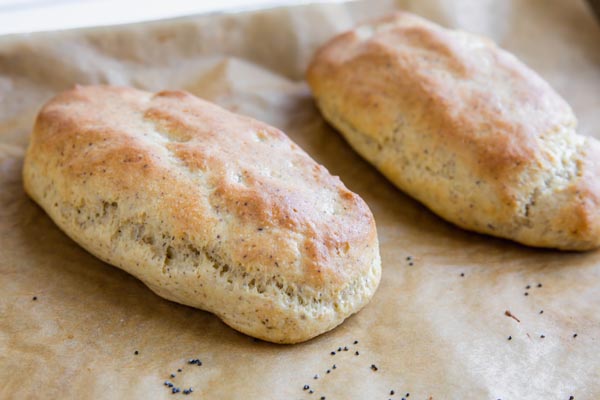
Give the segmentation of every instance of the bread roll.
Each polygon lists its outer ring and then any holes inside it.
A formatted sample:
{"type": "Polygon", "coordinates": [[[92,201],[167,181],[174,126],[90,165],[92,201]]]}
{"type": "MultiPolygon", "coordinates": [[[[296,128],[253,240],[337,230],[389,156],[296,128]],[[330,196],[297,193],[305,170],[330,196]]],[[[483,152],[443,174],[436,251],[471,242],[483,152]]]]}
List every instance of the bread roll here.
{"type": "Polygon", "coordinates": [[[166,91],[154,94],[129,88],[98,86],[75,88],[52,99],[39,113],[24,163],[24,183],[26,191],[70,237],[94,255],[138,277],[157,294],[169,300],[210,311],[232,327],[254,337],[278,343],[301,342],[332,329],[371,300],[380,280],[380,260],[375,224],[367,204],[278,130],[258,121],[234,114],[182,91],[166,91]]]}
{"type": "Polygon", "coordinates": [[[346,138],[353,147],[402,190],[420,201],[443,218],[465,229],[514,240],[527,245],[572,250],[592,249],[600,245],[600,147],[597,140],[576,135],[576,119],[569,105],[541,78],[510,54],[500,49],[488,39],[464,32],[448,30],[409,13],[399,13],[374,23],[365,25],[335,37],[317,52],[307,72],[307,78],[322,113],[346,138]]]}

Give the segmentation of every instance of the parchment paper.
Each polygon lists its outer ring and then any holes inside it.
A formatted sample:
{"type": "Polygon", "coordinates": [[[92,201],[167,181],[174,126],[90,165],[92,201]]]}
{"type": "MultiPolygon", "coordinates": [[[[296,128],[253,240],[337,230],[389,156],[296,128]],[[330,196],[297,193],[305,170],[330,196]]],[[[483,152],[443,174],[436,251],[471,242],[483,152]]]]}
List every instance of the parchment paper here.
{"type": "Polygon", "coordinates": [[[337,32],[396,8],[409,9],[444,25],[487,34],[539,72],[571,103],[580,120],[580,133],[600,137],[600,28],[582,0],[416,1],[381,1],[275,9],[247,14],[200,16],[147,24],[0,38],[0,398],[100,398],[172,398],[171,389],[162,384],[167,378],[182,390],[193,386],[192,399],[369,399],[423,399],[600,399],[600,252],[572,253],[532,249],[510,242],[472,234],[449,225],[393,187],[375,169],[361,159],[320,116],[301,77],[315,48],[337,32]],[[109,83],[155,90],[178,87],[279,127],[369,203],[377,221],[383,264],[382,284],[370,305],[333,331],[301,345],[283,346],[256,341],[229,328],[211,314],[162,300],[133,277],[92,257],[68,238],[23,192],[20,174],[23,152],[35,114],[46,99],[74,84],[109,83]],[[189,358],[200,358],[202,366],[186,364],[189,358]],[[520,322],[504,314],[508,309],[520,322]]]}

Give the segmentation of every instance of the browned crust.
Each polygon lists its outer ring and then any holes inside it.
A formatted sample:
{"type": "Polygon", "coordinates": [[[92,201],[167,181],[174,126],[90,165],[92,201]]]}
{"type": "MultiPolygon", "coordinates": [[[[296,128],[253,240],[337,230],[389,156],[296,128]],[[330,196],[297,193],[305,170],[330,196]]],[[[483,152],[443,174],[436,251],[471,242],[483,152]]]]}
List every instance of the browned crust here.
{"type": "Polygon", "coordinates": [[[600,217],[594,205],[600,192],[592,173],[584,172],[585,178],[577,176],[577,165],[584,164],[593,170],[589,160],[600,157],[600,151],[593,156],[582,156],[581,138],[575,135],[576,119],[567,103],[542,79],[513,56],[486,39],[462,32],[448,30],[409,13],[401,12],[338,35],[318,50],[307,71],[307,79],[325,116],[350,139],[351,144],[398,186],[427,205],[443,217],[467,229],[513,239],[533,246],[585,249],[600,246],[597,235],[600,217]],[[541,190],[544,197],[548,190],[562,193],[564,204],[553,204],[547,215],[536,214],[537,221],[528,221],[529,203],[541,190]],[[552,176],[568,176],[570,181],[566,186],[552,176]],[[480,216],[468,214],[480,204],[480,216]],[[422,170],[411,177],[409,168],[422,170]],[[571,216],[562,217],[558,210],[563,210],[571,216]],[[574,195],[566,196],[565,190],[572,190],[574,195]],[[394,156],[390,148],[399,149],[394,156]],[[459,193],[450,194],[454,187],[459,193]],[[448,176],[440,178],[440,171],[448,176]],[[557,231],[571,231],[567,235],[557,231]]]}
{"type": "MultiPolygon", "coordinates": [[[[59,208],[77,209],[97,203],[118,205],[118,221],[143,221],[144,229],[162,233],[165,243],[162,248],[163,274],[153,278],[127,253],[128,239],[119,245],[119,255],[106,250],[116,246],[115,238],[122,238],[122,229],[107,225],[108,233],[95,226],[100,248],[96,250],[93,238],[82,239],[81,243],[101,258],[134,273],[161,295],[217,313],[229,324],[247,333],[278,342],[295,342],[305,340],[333,327],[365,305],[376,289],[380,270],[376,229],[372,214],[364,201],[346,188],[340,180],[314,161],[282,132],[264,123],[234,114],[182,91],[166,91],[154,94],[127,88],[92,86],[75,88],[59,95],[44,106],[36,121],[25,163],[24,182],[26,190],[68,234],[76,239],[86,235],[85,222],[77,224],[69,214],[59,208]],[[203,282],[188,278],[185,262],[169,267],[171,247],[187,257],[208,257],[233,276],[244,278],[243,282],[224,281],[230,286],[222,303],[201,299],[211,290],[202,288],[203,282]],[[302,304],[282,303],[269,297],[262,285],[276,283],[278,289],[302,304]],[[192,294],[178,294],[168,279],[175,273],[180,274],[175,279],[192,294]],[[309,307],[315,319],[300,328],[307,311],[303,307],[309,307]],[[243,299],[245,306],[234,304],[243,299]],[[57,200],[50,200],[52,192],[57,200]]],[[[131,243],[146,252],[150,247],[142,243],[131,243]]]]}

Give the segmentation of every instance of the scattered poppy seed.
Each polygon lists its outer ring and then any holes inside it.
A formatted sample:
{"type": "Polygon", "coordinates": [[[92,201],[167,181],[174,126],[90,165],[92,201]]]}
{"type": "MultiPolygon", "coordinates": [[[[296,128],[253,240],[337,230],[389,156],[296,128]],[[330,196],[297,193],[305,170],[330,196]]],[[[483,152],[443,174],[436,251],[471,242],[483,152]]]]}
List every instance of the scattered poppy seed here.
{"type": "Polygon", "coordinates": [[[392,389],[390,392],[390,395],[394,395],[395,393],[394,389],[393,391],[392,389]]]}
{"type": "Polygon", "coordinates": [[[309,389],[309,385],[304,385],[303,388],[304,392],[305,391],[309,389]]]}
{"type": "Polygon", "coordinates": [[[466,275],[463,273],[461,273],[460,276],[463,277],[466,275]]]}
{"type": "Polygon", "coordinates": [[[406,260],[410,260],[413,258],[411,256],[407,256],[406,259],[406,260]]]}
{"type": "Polygon", "coordinates": [[[189,395],[189,390],[185,389],[183,391],[184,396],[185,395],[189,395]]]}
{"type": "Polygon", "coordinates": [[[542,284],[540,283],[538,283],[537,287],[540,288],[542,287],[542,284]]]}
{"type": "Polygon", "coordinates": [[[337,368],[336,364],[333,364],[332,369],[336,369],[337,368]]]}
{"type": "Polygon", "coordinates": [[[404,397],[400,400],[406,400],[404,397]]]}
{"type": "Polygon", "coordinates": [[[378,367],[374,364],[372,364],[370,368],[374,371],[377,371],[378,369],[378,367]]]}
{"type": "Polygon", "coordinates": [[[348,351],[348,347],[346,347],[348,346],[344,347],[343,351],[344,349],[344,351],[348,351]]]}
{"type": "Polygon", "coordinates": [[[355,355],[358,356],[359,354],[358,350],[357,352],[356,350],[355,355]]]}
{"type": "Polygon", "coordinates": [[[540,338],[543,338],[541,339],[545,338],[545,335],[542,334],[541,336],[540,334],[540,338]]]}
{"type": "Polygon", "coordinates": [[[171,376],[171,378],[177,377],[176,376],[176,375],[172,373],[170,376],[171,376]]]}
{"type": "Polygon", "coordinates": [[[544,311],[542,310],[540,310],[539,314],[543,314],[544,311]]]}
{"type": "Polygon", "coordinates": [[[190,393],[193,392],[193,388],[191,386],[188,390],[190,393]]]}
{"type": "Polygon", "coordinates": [[[329,369],[325,372],[328,374],[331,372],[329,369]]]}
{"type": "Polygon", "coordinates": [[[358,340],[356,340],[352,343],[354,344],[355,344],[355,345],[359,343],[358,340]]]}
{"type": "Polygon", "coordinates": [[[528,292],[525,292],[524,295],[527,296],[528,296],[528,292]]]}
{"type": "Polygon", "coordinates": [[[177,372],[182,372],[182,369],[178,369],[177,372]]]}
{"type": "Polygon", "coordinates": [[[336,354],[336,353],[337,352],[333,351],[330,353],[332,356],[336,354]]]}
{"type": "Polygon", "coordinates": [[[326,397],[325,396],[321,396],[320,400],[326,400],[326,397]]]}
{"type": "Polygon", "coordinates": [[[409,397],[410,395],[410,393],[406,393],[405,397],[409,397]]]}
{"type": "Polygon", "coordinates": [[[172,388],[172,394],[175,394],[181,391],[180,390],[179,388],[174,388],[176,387],[172,388]]]}
{"type": "Polygon", "coordinates": [[[139,353],[138,349],[137,351],[136,349],[134,352],[134,355],[138,355],[139,353]]]}
{"type": "Polygon", "coordinates": [[[569,398],[569,400],[574,400],[574,396],[571,395],[569,398]]]}
{"type": "Polygon", "coordinates": [[[510,336],[509,335],[508,340],[512,340],[512,336],[510,336]]]}
{"type": "Polygon", "coordinates": [[[313,389],[309,390],[309,394],[313,394],[315,392],[312,390],[313,389]]]}
{"type": "Polygon", "coordinates": [[[579,335],[576,333],[575,333],[573,334],[573,338],[575,338],[579,335]]]}
{"type": "Polygon", "coordinates": [[[319,375],[318,377],[318,374],[314,376],[315,381],[317,378],[318,380],[319,375]]]}
{"type": "Polygon", "coordinates": [[[338,347],[338,351],[337,349],[338,352],[342,351],[342,347],[338,347]]]}
{"type": "Polygon", "coordinates": [[[413,262],[409,262],[409,266],[413,266],[415,264],[413,262]]]}
{"type": "Polygon", "coordinates": [[[37,296],[33,296],[32,300],[35,301],[37,300],[37,296]]]}
{"type": "Polygon", "coordinates": [[[532,286],[528,285],[527,284],[526,289],[530,289],[531,287],[532,286]]]}

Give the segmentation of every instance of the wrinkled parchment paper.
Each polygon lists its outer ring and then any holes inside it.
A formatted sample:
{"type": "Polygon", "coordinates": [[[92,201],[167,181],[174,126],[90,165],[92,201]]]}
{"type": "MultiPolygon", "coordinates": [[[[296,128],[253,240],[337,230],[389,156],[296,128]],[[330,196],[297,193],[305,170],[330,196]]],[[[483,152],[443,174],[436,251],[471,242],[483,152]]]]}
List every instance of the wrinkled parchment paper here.
{"type": "Polygon", "coordinates": [[[406,8],[447,26],[484,33],[518,56],[548,80],[569,101],[580,119],[580,133],[600,137],[600,28],[583,1],[578,0],[366,1],[352,4],[314,5],[229,15],[196,16],[176,20],[107,28],[0,38],[0,398],[99,398],[172,398],[171,389],[162,384],[167,378],[182,390],[192,386],[194,399],[399,399],[410,392],[410,399],[574,399],[600,399],[600,252],[574,253],[531,249],[509,242],[466,232],[449,225],[392,186],[375,169],[361,159],[320,116],[302,79],[305,67],[315,48],[336,33],[395,8],[406,8]],[[178,87],[279,127],[369,203],[377,221],[383,264],[382,284],[370,305],[336,329],[302,345],[285,346],[259,342],[230,329],[210,314],[163,300],[131,276],[94,258],[68,238],[23,192],[20,174],[23,153],[36,112],[48,97],[75,84],[109,83],[155,90],[178,87]],[[200,358],[202,366],[186,364],[189,358],[200,358]],[[504,314],[508,309],[520,322],[504,314]]]}

